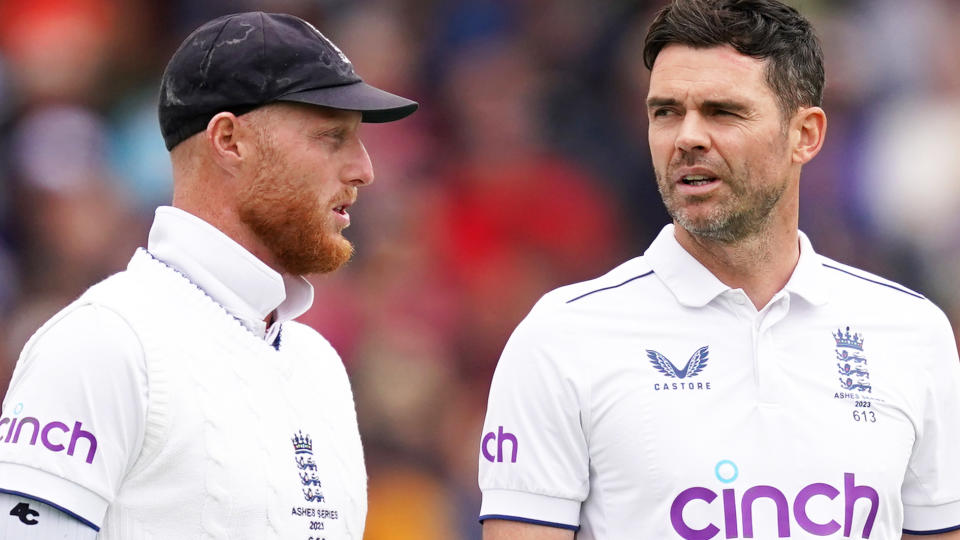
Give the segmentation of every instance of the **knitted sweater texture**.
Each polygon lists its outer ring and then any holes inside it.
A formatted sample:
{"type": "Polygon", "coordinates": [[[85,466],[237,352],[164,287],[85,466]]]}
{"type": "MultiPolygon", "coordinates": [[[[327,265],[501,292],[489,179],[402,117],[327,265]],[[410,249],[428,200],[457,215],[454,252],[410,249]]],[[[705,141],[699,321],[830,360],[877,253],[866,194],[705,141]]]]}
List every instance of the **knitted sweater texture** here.
{"type": "Polygon", "coordinates": [[[78,301],[106,306],[125,318],[141,341],[145,355],[149,399],[142,446],[138,456],[130,456],[130,465],[106,514],[100,539],[244,539],[293,538],[362,539],[366,508],[366,476],[351,389],[341,360],[329,343],[313,330],[296,322],[283,323],[278,349],[254,335],[189,280],[141,250],[126,270],[89,289],[78,301]]]}

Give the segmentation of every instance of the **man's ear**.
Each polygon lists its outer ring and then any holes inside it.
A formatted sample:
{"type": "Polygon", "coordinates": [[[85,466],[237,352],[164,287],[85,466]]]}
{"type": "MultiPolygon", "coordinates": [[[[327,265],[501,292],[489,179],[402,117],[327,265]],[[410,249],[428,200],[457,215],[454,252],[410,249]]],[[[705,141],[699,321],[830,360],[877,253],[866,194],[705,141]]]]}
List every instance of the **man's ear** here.
{"type": "Polygon", "coordinates": [[[224,169],[230,171],[236,170],[242,165],[247,153],[252,147],[243,140],[249,128],[242,125],[239,119],[232,112],[222,112],[215,115],[208,123],[204,134],[212,155],[219,166],[224,169]]]}
{"type": "Polygon", "coordinates": [[[824,143],[827,126],[827,121],[825,113],[822,108],[814,106],[800,109],[793,121],[793,130],[797,135],[792,157],[793,161],[802,165],[810,161],[818,154],[824,143]]]}

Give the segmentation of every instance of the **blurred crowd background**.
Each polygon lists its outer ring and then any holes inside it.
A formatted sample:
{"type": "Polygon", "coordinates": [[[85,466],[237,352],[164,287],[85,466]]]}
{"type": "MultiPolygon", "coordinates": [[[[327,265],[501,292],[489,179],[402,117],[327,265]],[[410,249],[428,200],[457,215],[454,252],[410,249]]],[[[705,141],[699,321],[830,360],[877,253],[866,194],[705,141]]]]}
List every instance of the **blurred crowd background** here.
{"type": "MultiPolygon", "coordinates": [[[[170,167],[156,120],[157,83],[168,58],[191,29],[220,14],[254,9],[294,13],[309,20],[341,46],[366,81],[422,102],[421,111],[403,123],[365,125],[362,132],[378,176],[374,185],[361,191],[347,235],[357,246],[356,259],[334,275],[315,277],[316,305],[300,319],[318,329],[341,351],[353,381],[370,476],[370,506],[366,540],[478,540],[477,450],[491,374],[508,335],[540,295],[556,286],[593,277],[642,252],[667,220],[655,187],[646,140],[646,73],[640,53],[645,30],[659,1],[569,0],[0,0],[0,396],[26,338],[46,319],[96,281],[123,268],[136,247],[144,244],[155,207],[170,202],[170,167]]],[[[801,226],[821,253],[895,280],[934,299],[960,325],[960,36],[960,3],[953,0],[797,0],[790,2],[813,20],[825,47],[829,128],[826,147],[802,174],[801,226]]]]}

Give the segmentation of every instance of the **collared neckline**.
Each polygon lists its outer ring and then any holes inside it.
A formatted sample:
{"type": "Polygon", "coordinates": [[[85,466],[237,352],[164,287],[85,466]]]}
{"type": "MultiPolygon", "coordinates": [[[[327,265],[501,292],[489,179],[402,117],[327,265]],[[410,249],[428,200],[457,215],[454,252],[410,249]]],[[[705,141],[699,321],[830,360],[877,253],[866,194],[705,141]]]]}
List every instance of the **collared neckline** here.
{"type": "MultiPolygon", "coordinates": [[[[669,224],[664,227],[644,254],[654,272],[665,284],[681,304],[690,307],[703,307],[725,292],[733,290],[721,281],[679,244],[675,236],[674,224],[669,224]]],[[[823,270],[820,260],[807,236],[798,230],[798,240],[800,244],[800,256],[796,267],[784,288],[786,292],[797,294],[812,304],[821,305],[827,302],[829,295],[824,282],[820,277],[823,270]]]]}
{"type": "Polygon", "coordinates": [[[690,307],[703,307],[718,296],[731,288],[723,283],[679,244],[675,237],[673,224],[667,224],[644,253],[644,258],[648,260],[655,274],[661,279],[674,295],[680,304],[690,307]]]}
{"type": "Polygon", "coordinates": [[[798,231],[800,246],[800,258],[794,271],[785,287],[786,291],[800,296],[813,305],[818,306],[828,303],[830,295],[827,283],[823,278],[824,269],[822,259],[815,251],[810,240],[804,232],[798,231]]]}
{"type": "Polygon", "coordinates": [[[148,239],[148,251],[155,257],[183,274],[235,317],[253,333],[270,341],[275,338],[281,324],[306,312],[313,303],[313,287],[301,276],[282,275],[271,268],[218,229],[200,218],[178,208],[162,206],[157,208],[148,239]],[[264,319],[276,309],[275,322],[268,329],[264,319]]]}

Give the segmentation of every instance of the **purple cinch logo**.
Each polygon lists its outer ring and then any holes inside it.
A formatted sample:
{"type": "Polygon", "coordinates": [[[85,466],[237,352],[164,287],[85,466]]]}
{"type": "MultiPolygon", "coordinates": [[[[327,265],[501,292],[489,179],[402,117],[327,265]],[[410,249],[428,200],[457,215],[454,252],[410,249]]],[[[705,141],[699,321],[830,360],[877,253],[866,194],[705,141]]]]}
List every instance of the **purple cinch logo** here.
{"type": "MultiPolygon", "coordinates": [[[[842,528],[844,537],[851,538],[854,515],[854,506],[858,500],[864,499],[870,502],[870,509],[862,531],[862,538],[869,539],[879,510],[880,502],[878,491],[868,486],[857,486],[854,473],[844,473],[843,490],[825,483],[812,483],[802,488],[796,495],[791,505],[786,495],[781,490],[769,485],[753,486],[744,491],[738,506],[736,489],[729,488],[721,490],[725,538],[754,538],[753,513],[753,503],[759,499],[770,499],[775,505],[777,516],[777,538],[787,538],[791,537],[791,506],[796,524],[804,531],[815,536],[831,536],[842,528]],[[833,500],[843,493],[844,519],[843,525],[832,519],[824,523],[814,521],[807,513],[807,505],[813,497],[826,497],[833,500]],[[738,528],[742,523],[742,537],[738,528]],[[738,509],[740,518],[738,523],[738,509]]],[[[682,490],[671,503],[670,518],[674,530],[685,540],[710,540],[722,531],[715,523],[709,523],[705,528],[695,529],[685,521],[683,513],[686,506],[696,501],[710,505],[719,495],[713,490],[699,486],[682,490]]],[[[716,475],[722,483],[730,483],[736,479],[738,472],[732,462],[725,460],[717,464],[716,475]],[[725,478],[721,473],[721,465],[733,466],[734,472],[725,478]]],[[[773,531],[761,531],[765,536],[773,531]]]]}
{"type": "Polygon", "coordinates": [[[498,432],[489,432],[484,435],[481,445],[481,451],[485,459],[491,462],[503,462],[504,455],[503,452],[504,441],[509,441],[512,447],[511,452],[511,463],[517,463],[518,445],[517,437],[513,434],[508,432],[504,432],[503,426],[498,426],[498,432]],[[496,449],[497,453],[495,457],[488,449],[488,444],[493,440],[497,441],[496,449]]]}
{"type": "MultiPolygon", "coordinates": [[[[12,444],[18,444],[22,440],[34,447],[38,441],[47,449],[53,452],[61,452],[65,450],[69,456],[73,456],[81,439],[87,441],[87,452],[85,460],[88,464],[92,463],[96,453],[98,445],[97,440],[93,433],[82,429],[82,422],[75,421],[72,428],[65,423],[58,421],[54,421],[44,424],[36,418],[28,416],[21,418],[14,418],[0,417],[0,442],[12,444]],[[68,444],[66,434],[71,434],[68,444]],[[6,425],[6,434],[2,431],[6,425]]],[[[18,405],[14,412],[18,412],[23,408],[18,405]]]]}

